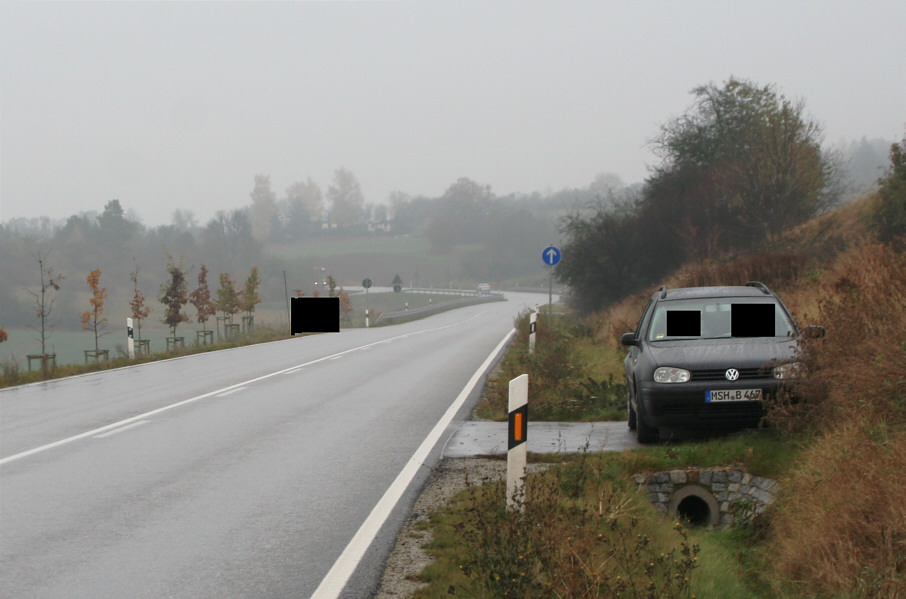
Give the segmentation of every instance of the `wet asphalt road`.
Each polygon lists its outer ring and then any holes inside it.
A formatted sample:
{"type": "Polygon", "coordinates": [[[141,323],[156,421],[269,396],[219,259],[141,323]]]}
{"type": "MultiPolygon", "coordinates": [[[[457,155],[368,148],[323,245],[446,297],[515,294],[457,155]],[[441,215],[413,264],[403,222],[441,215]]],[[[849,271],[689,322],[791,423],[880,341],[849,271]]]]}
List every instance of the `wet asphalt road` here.
{"type": "MultiPolygon", "coordinates": [[[[514,315],[540,296],[509,294],[509,301],[464,308],[403,325],[306,337],[178,359],[0,391],[0,597],[221,597],[309,597],[393,480],[486,358],[511,330],[514,315]]],[[[365,597],[376,584],[383,559],[414,495],[477,395],[477,388],[435,447],[349,581],[342,596],[365,597]]]]}

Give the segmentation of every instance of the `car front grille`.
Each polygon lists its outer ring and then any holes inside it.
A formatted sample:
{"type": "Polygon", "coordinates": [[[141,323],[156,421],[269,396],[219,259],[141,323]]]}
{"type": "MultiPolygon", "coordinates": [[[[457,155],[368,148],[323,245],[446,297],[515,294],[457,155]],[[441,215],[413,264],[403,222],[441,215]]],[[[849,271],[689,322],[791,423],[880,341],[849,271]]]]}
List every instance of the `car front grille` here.
{"type": "Polygon", "coordinates": [[[761,418],[765,412],[763,403],[759,401],[749,402],[730,402],[719,404],[693,405],[683,404],[662,406],[659,411],[664,415],[673,416],[694,416],[702,421],[761,418]]]}
{"type": "MultiPolygon", "coordinates": [[[[727,367],[722,369],[700,370],[695,370],[691,371],[691,381],[727,381],[726,375],[727,367]]],[[[739,369],[740,375],[738,380],[757,379],[771,376],[771,371],[769,367],[763,368],[745,368],[739,369]]]]}

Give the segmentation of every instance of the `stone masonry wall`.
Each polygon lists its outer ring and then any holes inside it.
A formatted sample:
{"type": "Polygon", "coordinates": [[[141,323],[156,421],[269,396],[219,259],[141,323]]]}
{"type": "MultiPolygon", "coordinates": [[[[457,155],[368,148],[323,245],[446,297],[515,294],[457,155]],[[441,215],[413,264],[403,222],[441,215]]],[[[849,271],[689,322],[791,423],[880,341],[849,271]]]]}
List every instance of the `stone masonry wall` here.
{"type": "Polygon", "coordinates": [[[640,489],[662,514],[671,513],[670,505],[675,493],[687,487],[697,487],[684,492],[705,496],[709,493],[713,496],[719,509],[719,526],[728,527],[738,521],[746,521],[763,512],[773,503],[779,490],[779,484],[774,480],[752,475],[744,471],[732,469],[686,469],[634,475],[634,479],[640,489]]]}

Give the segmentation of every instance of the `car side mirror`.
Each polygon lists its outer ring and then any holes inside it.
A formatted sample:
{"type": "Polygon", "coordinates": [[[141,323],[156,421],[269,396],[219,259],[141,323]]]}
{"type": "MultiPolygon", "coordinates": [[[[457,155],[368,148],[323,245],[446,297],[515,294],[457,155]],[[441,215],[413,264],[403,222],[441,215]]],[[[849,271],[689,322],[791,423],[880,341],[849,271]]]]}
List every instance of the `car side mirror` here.
{"type": "Polygon", "coordinates": [[[624,333],[621,337],[621,345],[626,346],[638,346],[639,343],[635,336],[635,333],[630,332],[628,333],[624,333]]]}
{"type": "Polygon", "coordinates": [[[802,335],[804,338],[813,339],[824,338],[826,331],[823,326],[811,325],[806,327],[802,331],[802,335]]]}

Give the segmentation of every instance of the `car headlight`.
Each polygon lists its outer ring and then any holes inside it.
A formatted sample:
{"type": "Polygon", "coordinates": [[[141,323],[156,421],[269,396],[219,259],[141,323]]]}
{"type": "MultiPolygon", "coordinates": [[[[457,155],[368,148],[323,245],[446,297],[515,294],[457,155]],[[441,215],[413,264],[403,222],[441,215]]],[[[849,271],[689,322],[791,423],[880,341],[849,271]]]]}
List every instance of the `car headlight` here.
{"type": "Polygon", "coordinates": [[[658,367],[654,373],[654,381],[660,383],[683,383],[689,381],[691,377],[691,373],[687,370],[674,367],[658,367]]]}
{"type": "Polygon", "coordinates": [[[795,378],[803,374],[803,364],[800,362],[792,362],[773,367],[773,376],[778,379],[783,380],[795,378]]]}

